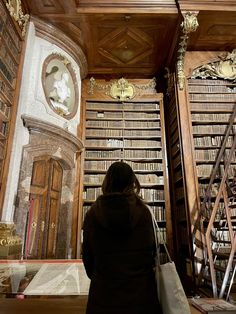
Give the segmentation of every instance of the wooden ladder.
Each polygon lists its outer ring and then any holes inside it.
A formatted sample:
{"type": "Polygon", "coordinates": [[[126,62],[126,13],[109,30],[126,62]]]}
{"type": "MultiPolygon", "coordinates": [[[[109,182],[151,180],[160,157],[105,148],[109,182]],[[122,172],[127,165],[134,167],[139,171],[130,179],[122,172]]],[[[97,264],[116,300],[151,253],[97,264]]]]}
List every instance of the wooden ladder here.
{"type": "Polygon", "coordinates": [[[229,175],[230,166],[235,155],[236,139],[236,135],[233,128],[236,115],[236,106],[235,104],[225,135],[224,139],[215,163],[204,198],[201,204],[201,213],[200,213],[204,228],[205,245],[203,246],[204,260],[204,267],[202,267],[202,278],[206,278],[209,273],[212,286],[213,297],[218,298],[216,297],[228,299],[233,285],[236,269],[236,259],[235,255],[236,249],[236,234],[235,230],[236,222],[236,168],[233,177],[229,175]],[[214,204],[212,201],[212,188],[216,178],[220,178],[219,187],[215,197],[214,204]],[[226,156],[226,147],[228,138],[233,135],[233,144],[226,156]],[[223,206],[220,208],[220,201],[223,200],[223,206]],[[224,161],[224,165],[222,165],[222,158],[224,161]]]}

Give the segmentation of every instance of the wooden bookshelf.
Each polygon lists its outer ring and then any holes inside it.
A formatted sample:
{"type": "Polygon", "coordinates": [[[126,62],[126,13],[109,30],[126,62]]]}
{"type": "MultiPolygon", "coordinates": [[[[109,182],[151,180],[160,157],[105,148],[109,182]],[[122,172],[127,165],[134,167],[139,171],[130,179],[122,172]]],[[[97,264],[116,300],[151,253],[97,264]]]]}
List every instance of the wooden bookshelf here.
{"type": "Polygon", "coordinates": [[[165,137],[164,115],[162,95],[158,94],[140,97],[131,101],[115,101],[100,95],[89,96],[84,101],[84,113],[82,113],[84,128],[83,132],[84,136],[85,149],[82,155],[81,163],[83,170],[81,185],[82,193],[81,219],[82,222],[91,205],[101,193],[101,185],[108,167],[115,161],[124,161],[130,165],[139,179],[141,186],[141,195],[145,202],[149,205],[158,221],[164,240],[172,247],[170,243],[172,229],[170,220],[169,193],[166,156],[165,137]]]}
{"type": "Polygon", "coordinates": [[[19,79],[22,63],[22,54],[23,40],[20,28],[10,15],[3,1],[0,1],[0,213],[3,202],[8,172],[10,153],[11,155],[11,148],[14,131],[17,103],[19,92],[20,81],[19,79]]]}
{"type": "MultiPolygon", "coordinates": [[[[191,118],[193,133],[194,152],[197,172],[197,176],[199,181],[199,188],[201,192],[203,189],[209,179],[221,147],[228,124],[235,104],[236,96],[236,85],[223,80],[197,79],[189,79],[188,84],[190,104],[191,118]]],[[[233,136],[236,130],[236,120],[226,145],[228,149],[225,150],[225,157],[226,159],[233,142],[233,136]]],[[[234,171],[236,160],[234,157],[228,173],[230,179],[234,176],[234,171]]],[[[223,158],[221,164],[221,170],[224,166],[223,158]]],[[[221,178],[221,173],[219,173],[217,177],[221,178]]]]}
{"type": "MultiPolygon", "coordinates": [[[[190,104],[190,114],[192,126],[193,145],[197,178],[198,182],[199,196],[199,201],[200,207],[204,199],[205,195],[210,179],[214,167],[221,148],[231,115],[234,109],[236,97],[236,85],[232,84],[225,80],[215,79],[188,79],[188,85],[190,104]]],[[[209,205],[204,208],[204,215],[205,219],[209,219],[219,190],[220,184],[224,171],[224,165],[229,155],[230,148],[232,147],[233,139],[236,129],[236,122],[235,120],[233,126],[230,131],[230,135],[227,141],[223,156],[220,163],[220,167],[217,173],[208,195],[209,201],[209,205]]],[[[212,234],[215,234],[214,243],[220,242],[221,250],[228,249],[230,244],[230,235],[227,228],[223,231],[221,228],[219,239],[219,226],[223,226],[225,215],[225,208],[223,196],[222,196],[218,205],[212,234]]],[[[222,282],[225,270],[227,265],[225,257],[224,259],[218,258],[215,262],[215,266],[217,273],[217,281],[222,282]]],[[[235,176],[236,164],[236,156],[234,152],[234,156],[229,167],[227,179],[229,185],[235,176]]],[[[235,204],[228,203],[230,209],[232,222],[236,213],[235,204]]]]}

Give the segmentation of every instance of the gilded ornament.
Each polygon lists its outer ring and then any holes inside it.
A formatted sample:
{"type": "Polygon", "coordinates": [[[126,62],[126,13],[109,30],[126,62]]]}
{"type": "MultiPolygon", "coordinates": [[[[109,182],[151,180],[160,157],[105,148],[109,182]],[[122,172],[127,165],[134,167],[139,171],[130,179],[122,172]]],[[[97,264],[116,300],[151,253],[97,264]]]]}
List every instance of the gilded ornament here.
{"type": "Polygon", "coordinates": [[[187,13],[183,14],[184,19],[182,23],[181,24],[183,35],[180,36],[180,40],[179,44],[177,62],[177,73],[178,83],[180,90],[183,90],[184,86],[185,79],[184,68],[184,59],[187,48],[187,44],[189,36],[188,34],[192,32],[196,31],[197,28],[199,24],[198,25],[197,16],[198,12],[185,12],[187,13]]]}
{"type": "Polygon", "coordinates": [[[0,257],[7,257],[10,251],[12,255],[13,254],[20,254],[22,246],[22,241],[20,237],[15,234],[15,225],[12,223],[5,223],[1,222],[0,225],[0,257]]]}
{"type": "Polygon", "coordinates": [[[93,94],[95,89],[95,88],[101,91],[104,91],[105,94],[115,99],[117,99],[121,101],[128,100],[133,98],[137,95],[141,95],[143,92],[148,91],[155,92],[156,83],[156,79],[154,78],[150,80],[147,84],[138,84],[127,82],[129,81],[124,78],[122,78],[117,81],[114,81],[108,84],[103,84],[95,82],[97,81],[92,77],[90,78],[89,89],[89,94],[93,94]]]}
{"type": "Polygon", "coordinates": [[[233,83],[236,82],[236,49],[234,49],[231,53],[227,53],[227,55],[223,57],[219,57],[221,58],[221,60],[214,62],[201,66],[193,71],[191,78],[200,78],[204,79],[209,78],[215,79],[219,78],[232,81],[233,83]]]}
{"type": "Polygon", "coordinates": [[[110,94],[112,98],[121,100],[121,101],[134,98],[135,92],[135,88],[133,84],[129,83],[126,79],[122,78],[116,82],[112,84],[110,90],[110,94]]]}
{"type": "Polygon", "coordinates": [[[197,12],[186,12],[184,15],[184,20],[181,24],[181,25],[183,32],[184,33],[188,34],[189,33],[196,31],[199,25],[197,19],[197,12]]]}
{"type": "Polygon", "coordinates": [[[7,7],[10,14],[12,16],[22,29],[22,36],[25,36],[26,32],[27,25],[29,20],[29,16],[28,14],[24,14],[22,9],[21,0],[7,0],[6,3],[6,7],[7,7]]]}

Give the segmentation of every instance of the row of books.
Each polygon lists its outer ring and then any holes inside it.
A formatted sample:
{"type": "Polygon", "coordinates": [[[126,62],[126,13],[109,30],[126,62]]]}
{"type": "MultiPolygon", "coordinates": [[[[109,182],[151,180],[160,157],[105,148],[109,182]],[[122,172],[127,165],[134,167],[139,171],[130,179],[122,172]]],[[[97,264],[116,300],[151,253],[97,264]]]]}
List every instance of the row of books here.
{"type": "Polygon", "coordinates": [[[126,139],[122,140],[118,139],[114,139],[110,138],[112,139],[86,139],[85,141],[85,145],[89,150],[89,147],[95,147],[99,146],[104,147],[115,147],[113,148],[120,147],[127,147],[152,148],[152,147],[156,148],[160,147],[161,149],[161,140],[152,140],[148,139],[144,140],[140,139],[139,140],[131,139],[126,139]]]}
{"type": "Polygon", "coordinates": [[[99,184],[101,185],[104,179],[105,175],[106,174],[85,174],[84,177],[84,184],[99,184]]]}
{"type": "Polygon", "coordinates": [[[88,148],[85,152],[85,158],[121,158],[122,154],[123,154],[123,150],[119,149],[107,150],[88,150],[88,148]]]}
{"type": "MultiPolygon", "coordinates": [[[[201,164],[196,166],[197,170],[197,175],[200,177],[210,177],[211,174],[213,170],[214,165],[208,164],[201,164]]],[[[231,165],[230,166],[227,173],[229,178],[230,178],[234,177],[235,173],[235,167],[231,165]]],[[[221,165],[217,175],[220,179],[224,173],[224,165],[221,165]]]]}
{"type": "Polygon", "coordinates": [[[124,137],[122,136],[128,137],[132,136],[145,137],[152,137],[161,136],[161,131],[156,129],[152,130],[147,130],[133,129],[135,130],[125,129],[87,129],[86,134],[86,136],[101,137],[105,136],[106,137],[124,137]]]}
{"type": "Polygon", "coordinates": [[[138,158],[143,159],[148,158],[146,159],[153,158],[162,159],[162,152],[159,150],[140,150],[142,149],[136,150],[117,149],[113,150],[115,149],[112,150],[99,150],[101,151],[95,150],[86,150],[85,154],[85,158],[117,158],[121,159],[130,158],[138,158]]]}
{"type": "Polygon", "coordinates": [[[149,206],[149,207],[151,210],[154,216],[157,221],[165,221],[166,219],[166,212],[164,207],[162,206],[149,206]]]}
{"type": "Polygon", "coordinates": [[[5,61],[4,62],[8,68],[11,72],[14,77],[16,77],[17,73],[17,68],[18,70],[17,64],[11,56],[6,48],[7,47],[3,45],[1,46],[0,47],[0,58],[5,61]]]}
{"type": "MultiPolygon", "coordinates": [[[[164,192],[163,190],[151,189],[142,188],[141,187],[140,194],[144,201],[149,202],[154,202],[158,200],[164,201],[164,192]]],[[[83,192],[83,200],[86,201],[92,202],[97,199],[96,198],[102,194],[102,192],[101,187],[92,188],[86,187],[85,188],[83,192]]]]}
{"type": "Polygon", "coordinates": [[[165,244],[167,239],[166,234],[166,228],[164,227],[159,227],[159,231],[160,231],[158,235],[157,233],[158,239],[158,243],[163,244],[164,242],[165,244]]]}
{"type": "Polygon", "coordinates": [[[1,56],[0,58],[0,72],[2,72],[3,73],[5,77],[12,86],[13,84],[14,76],[12,74],[10,70],[9,72],[9,69],[3,60],[1,56]]]}
{"type": "Polygon", "coordinates": [[[10,20],[11,19],[6,19],[6,28],[8,31],[13,40],[13,41],[15,44],[19,52],[21,49],[22,43],[18,35],[15,31],[13,26],[10,20]]]}
{"type": "Polygon", "coordinates": [[[196,94],[198,93],[193,94],[190,93],[189,95],[190,101],[204,101],[208,102],[209,101],[213,101],[218,102],[216,101],[223,102],[232,102],[236,101],[236,94],[233,93],[229,94],[205,94],[207,93],[200,94],[202,93],[196,94]]]}
{"type": "Polygon", "coordinates": [[[100,137],[104,136],[109,137],[123,137],[123,130],[121,129],[87,129],[86,132],[86,136],[92,136],[96,137],[98,136],[100,137]]]}
{"type": "MultiPolygon", "coordinates": [[[[228,124],[227,126],[227,122],[225,125],[193,125],[193,133],[196,134],[224,134],[226,131],[228,124]]],[[[236,125],[233,126],[233,130],[235,133],[236,129],[236,125]]]]}
{"type": "Polygon", "coordinates": [[[0,99],[0,109],[1,113],[3,113],[4,117],[5,115],[7,119],[8,118],[10,117],[10,107],[4,102],[0,99]]]}
{"type": "Polygon", "coordinates": [[[1,77],[1,74],[0,77],[0,92],[1,92],[0,94],[4,95],[12,104],[13,101],[14,93],[14,89],[7,84],[5,82],[1,77]]]}
{"type": "Polygon", "coordinates": [[[231,115],[230,113],[193,113],[191,114],[192,120],[198,120],[199,122],[204,121],[209,121],[209,120],[213,122],[223,122],[228,123],[229,120],[231,115]]]}
{"type": "MultiPolygon", "coordinates": [[[[226,216],[225,214],[225,210],[224,203],[219,203],[216,210],[215,221],[217,221],[220,223],[215,227],[218,228],[220,226],[224,227],[223,226],[223,225],[226,226],[226,221],[224,220],[226,216]]],[[[206,217],[210,217],[211,216],[214,205],[214,202],[213,202],[209,204],[205,204],[208,206],[205,206],[205,211],[206,217]]],[[[203,213],[204,211],[202,207],[203,213]]]]}
{"type": "Polygon", "coordinates": [[[97,109],[101,110],[102,109],[107,110],[108,108],[111,109],[122,110],[120,109],[138,110],[150,110],[148,109],[159,110],[160,108],[160,107],[159,103],[117,103],[108,103],[110,104],[105,103],[104,105],[101,103],[91,102],[87,102],[87,110],[92,109],[97,109]]]}
{"type": "MultiPolygon", "coordinates": [[[[160,185],[164,184],[164,181],[163,176],[158,176],[155,174],[149,173],[147,174],[136,174],[137,178],[139,181],[141,185],[160,185]]],[[[99,184],[101,185],[104,179],[105,174],[85,174],[84,179],[84,184],[99,184]]]]}
{"type": "Polygon", "coordinates": [[[105,119],[103,118],[110,119],[122,119],[123,117],[123,113],[118,111],[114,112],[110,111],[87,111],[86,114],[86,120],[89,119],[105,119]]]}
{"type": "MultiPolygon", "coordinates": [[[[221,184],[217,183],[213,183],[211,186],[211,196],[214,196],[214,198],[217,194],[219,189],[219,185],[221,184]]],[[[208,187],[208,184],[203,184],[203,183],[199,185],[199,191],[201,196],[205,196],[206,191],[208,187]]]]}
{"type": "Polygon", "coordinates": [[[191,83],[188,87],[190,93],[229,93],[234,92],[234,86],[231,88],[230,86],[224,85],[191,85],[191,83]]]}
{"type": "Polygon", "coordinates": [[[3,146],[0,142],[0,160],[4,158],[5,149],[4,144],[3,146]]]}
{"type": "MultiPolygon", "coordinates": [[[[205,136],[203,137],[194,137],[194,144],[196,147],[205,146],[216,146],[220,147],[221,146],[224,139],[224,137],[222,136],[205,136]]],[[[227,147],[231,147],[233,143],[233,136],[229,136],[227,141],[226,144],[227,147]]]]}
{"type": "Polygon", "coordinates": [[[156,202],[154,201],[159,200],[163,201],[164,199],[164,192],[163,190],[151,189],[141,188],[140,193],[140,194],[144,201],[149,202],[156,202]]]}
{"type": "Polygon", "coordinates": [[[21,48],[21,42],[19,37],[16,32],[14,27],[13,27],[11,19],[9,19],[4,8],[1,5],[0,7],[0,34],[7,31],[8,33],[11,37],[14,43],[18,49],[19,51],[21,48]]]}
{"type": "Polygon", "coordinates": [[[110,128],[108,127],[115,128],[156,128],[160,127],[160,121],[140,121],[122,120],[87,120],[86,123],[86,127],[90,127],[94,128],[98,127],[99,128],[110,128]]]}
{"type": "Polygon", "coordinates": [[[8,123],[4,121],[3,122],[0,118],[0,132],[3,136],[4,134],[4,138],[7,134],[8,128],[8,123]]]}
{"type": "Polygon", "coordinates": [[[7,45],[13,56],[15,60],[18,60],[19,57],[20,47],[17,47],[12,38],[8,32],[8,30],[4,27],[2,34],[2,36],[1,36],[4,40],[5,44],[7,45]]]}
{"type": "Polygon", "coordinates": [[[191,103],[191,108],[192,112],[194,111],[198,111],[204,112],[208,111],[216,112],[217,110],[220,111],[226,112],[230,112],[232,113],[234,108],[234,104],[228,102],[226,107],[225,103],[215,103],[211,102],[209,103],[203,102],[205,103],[191,103]]]}
{"type": "Polygon", "coordinates": [[[188,85],[202,85],[200,86],[208,85],[206,86],[210,85],[217,86],[228,85],[226,86],[234,85],[234,83],[230,83],[230,82],[225,80],[211,79],[201,79],[192,78],[188,79],[188,85]]]}
{"type": "Polygon", "coordinates": [[[162,163],[154,162],[148,163],[144,162],[140,163],[132,161],[126,161],[131,167],[134,171],[144,170],[151,171],[163,171],[163,165],[162,163]]]}
{"type": "Polygon", "coordinates": [[[86,201],[91,201],[91,202],[95,201],[97,197],[101,195],[102,193],[101,187],[96,187],[98,188],[85,188],[83,192],[83,200],[86,201]]]}
{"type": "Polygon", "coordinates": [[[124,156],[124,158],[162,158],[162,152],[159,150],[150,150],[146,149],[148,150],[124,150],[123,154],[124,156]]]}
{"type": "MultiPolygon", "coordinates": [[[[212,161],[216,161],[217,157],[219,153],[219,150],[213,149],[209,150],[195,150],[195,158],[198,160],[212,161]]],[[[224,152],[224,157],[227,158],[228,158],[230,150],[228,149],[227,148],[224,152]]],[[[235,156],[234,157],[234,161],[236,161],[235,156]]]]}
{"type": "MultiPolygon", "coordinates": [[[[128,160],[129,161],[126,161],[132,168],[135,171],[143,170],[154,171],[161,171],[163,170],[163,166],[162,163],[154,162],[148,162],[150,163],[144,162],[140,162],[140,163],[128,160]]],[[[109,167],[113,162],[112,160],[85,160],[85,164],[84,165],[85,171],[92,170],[107,170],[109,167]]]]}
{"type": "Polygon", "coordinates": [[[156,113],[138,112],[123,112],[115,111],[117,112],[107,111],[87,111],[86,114],[86,119],[95,119],[93,118],[100,119],[127,119],[129,118],[130,120],[143,119],[147,120],[160,119],[160,114],[156,113]]]}

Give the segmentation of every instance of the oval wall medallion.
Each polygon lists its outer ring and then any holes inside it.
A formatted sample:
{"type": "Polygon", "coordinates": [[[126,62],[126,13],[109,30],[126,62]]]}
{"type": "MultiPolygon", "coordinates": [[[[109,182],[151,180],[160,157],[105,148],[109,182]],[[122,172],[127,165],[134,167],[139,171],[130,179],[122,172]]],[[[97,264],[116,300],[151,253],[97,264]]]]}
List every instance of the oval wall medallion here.
{"type": "Polygon", "coordinates": [[[69,60],[65,57],[61,55],[57,54],[50,54],[45,60],[43,65],[42,74],[42,82],[44,91],[47,101],[49,105],[58,115],[62,116],[67,119],[71,119],[76,113],[78,108],[78,85],[75,73],[73,69],[69,60]]]}

